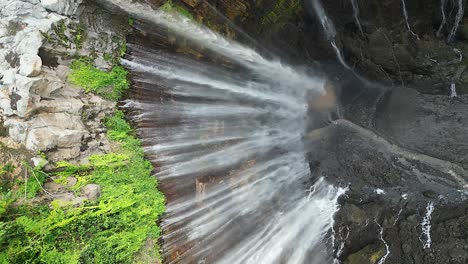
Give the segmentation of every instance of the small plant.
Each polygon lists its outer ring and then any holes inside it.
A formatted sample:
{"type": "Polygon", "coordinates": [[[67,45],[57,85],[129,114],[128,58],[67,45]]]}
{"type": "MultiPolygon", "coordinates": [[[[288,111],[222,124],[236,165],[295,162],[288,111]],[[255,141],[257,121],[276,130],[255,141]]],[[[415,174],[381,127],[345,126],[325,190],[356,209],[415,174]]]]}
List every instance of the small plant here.
{"type": "Polygon", "coordinates": [[[70,82],[83,88],[87,92],[91,92],[102,96],[107,99],[114,100],[118,100],[129,87],[129,83],[127,79],[127,71],[121,66],[114,66],[110,72],[106,72],[98,69],[91,64],[88,59],[82,58],[74,61],[71,65],[71,72],[69,76],[70,82]]]}
{"type": "Polygon", "coordinates": [[[173,4],[172,0],[167,0],[160,8],[165,11],[167,12],[178,13],[181,15],[193,20],[194,18],[192,14],[184,7],[180,5],[177,5],[173,4]]]}
{"type": "Polygon", "coordinates": [[[84,29],[80,24],[78,24],[74,33],[74,42],[76,46],[77,49],[81,49],[83,44],[85,30],[84,29]]]}
{"type": "Polygon", "coordinates": [[[8,163],[3,166],[0,165],[0,176],[10,173],[12,173],[16,167],[11,163],[8,163]]]}

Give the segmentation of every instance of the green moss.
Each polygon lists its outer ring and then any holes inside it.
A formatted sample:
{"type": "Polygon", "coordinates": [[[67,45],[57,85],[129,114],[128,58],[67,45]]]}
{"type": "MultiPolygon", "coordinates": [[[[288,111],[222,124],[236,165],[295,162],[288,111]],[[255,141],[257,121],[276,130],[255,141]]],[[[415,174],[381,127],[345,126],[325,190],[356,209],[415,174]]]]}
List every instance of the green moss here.
{"type": "Polygon", "coordinates": [[[300,0],[277,0],[272,10],[262,17],[261,23],[264,28],[268,28],[272,30],[271,28],[277,29],[283,27],[286,22],[297,14],[302,8],[300,0]]]}
{"type": "Polygon", "coordinates": [[[91,92],[102,96],[107,99],[118,100],[129,87],[129,83],[127,79],[127,72],[122,66],[114,66],[110,72],[106,72],[98,69],[85,59],[74,60],[71,66],[71,72],[69,76],[70,82],[83,88],[87,92],[91,92]]]}
{"type": "MultiPolygon", "coordinates": [[[[161,231],[156,223],[165,209],[165,199],[157,189],[157,179],[151,176],[152,166],[144,157],[140,141],[133,135],[133,131],[125,120],[123,112],[117,111],[114,116],[108,117],[105,121],[109,138],[118,144],[118,148],[113,153],[91,156],[87,165],[74,165],[64,162],[58,162],[56,176],[74,176],[78,178],[80,187],[89,182],[99,184],[102,188],[102,195],[97,202],[86,202],[82,207],[60,207],[52,202],[52,208],[47,207],[39,208],[24,205],[16,209],[13,219],[0,223],[0,253],[0,258],[11,263],[132,263],[136,254],[148,239],[158,240],[161,231]]],[[[160,252],[156,244],[153,251],[160,252]]]]}
{"type": "Polygon", "coordinates": [[[385,254],[385,249],[381,247],[378,245],[368,245],[359,251],[348,256],[346,260],[343,262],[346,264],[376,264],[385,254]]]}
{"type": "Polygon", "coordinates": [[[170,12],[177,13],[181,14],[181,15],[193,20],[194,18],[193,16],[184,6],[176,4],[173,4],[172,0],[167,0],[160,8],[165,11],[170,12]]]}

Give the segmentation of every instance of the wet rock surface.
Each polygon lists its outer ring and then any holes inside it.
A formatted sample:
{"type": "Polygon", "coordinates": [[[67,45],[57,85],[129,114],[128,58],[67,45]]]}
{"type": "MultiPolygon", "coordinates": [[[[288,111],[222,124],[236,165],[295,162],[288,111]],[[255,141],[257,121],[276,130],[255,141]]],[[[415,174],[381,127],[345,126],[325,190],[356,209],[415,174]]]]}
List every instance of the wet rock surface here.
{"type": "Polygon", "coordinates": [[[464,263],[468,260],[467,245],[467,200],[468,176],[465,144],[468,140],[468,121],[464,117],[468,107],[468,97],[464,95],[454,98],[442,95],[428,95],[411,88],[384,88],[343,81],[341,107],[344,114],[322,130],[321,137],[313,138],[310,155],[311,167],[315,177],[324,176],[335,184],[349,187],[347,194],[341,198],[341,210],[336,214],[334,230],[329,234],[335,238],[333,249],[336,258],[345,263],[464,263]]]}
{"type": "MultiPolygon", "coordinates": [[[[310,145],[314,150],[309,157],[314,176],[324,176],[336,185],[349,186],[348,194],[342,197],[334,228],[330,233],[334,242],[332,250],[336,258],[345,263],[466,263],[468,259],[468,214],[467,199],[468,163],[466,154],[468,150],[468,78],[465,55],[468,50],[465,17],[453,41],[447,41],[454,19],[455,1],[449,1],[445,9],[449,22],[442,24],[438,1],[406,1],[411,29],[418,37],[412,34],[406,26],[400,0],[385,1],[358,1],[363,32],[359,30],[352,12],[352,1],[323,1],[324,7],[336,25],[338,42],[346,60],[360,74],[370,79],[385,82],[385,86],[365,84],[343,74],[331,75],[330,79],[337,80],[340,110],[336,119],[314,136],[310,145]],[[451,83],[455,84],[457,95],[449,98],[451,83]]],[[[93,152],[105,152],[109,147],[100,124],[104,116],[113,108],[114,104],[81,92],[66,83],[69,57],[77,52],[94,57],[95,47],[100,51],[95,59],[101,68],[108,69],[112,65],[102,54],[115,54],[123,37],[111,14],[95,16],[103,11],[90,3],[77,15],[90,29],[83,44],[76,41],[77,24],[67,16],[76,13],[81,1],[0,1],[0,42],[0,136],[8,135],[32,150],[48,151],[52,160],[75,159],[93,152]],[[63,32],[55,30],[61,20],[67,29],[63,32]],[[42,32],[51,37],[53,41],[46,41],[42,32]],[[61,38],[66,38],[65,45],[60,46],[61,38]]],[[[208,1],[232,21],[246,26],[249,33],[262,36],[267,47],[275,46],[294,61],[333,59],[334,53],[320,31],[317,20],[301,7],[293,10],[270,1],[262,1],[262,5],[254,5],[252,1],[227,1],[208,1]]],[[[249,41],[229,27],[229,23],[213,14],[210,6],[205,1],[183,0],[196,17],[226,35],[249,41]]],[[[57,194],[60,201],[73,202],[76,197],[66,191],[66,186],[49,183],[45,188],[57,194]]],[[[100,194],[98,186],[88,186],[82,194],[92,200],[100,194]]],[[[150,1],[157,7],[164,1],[150,1]]]]}

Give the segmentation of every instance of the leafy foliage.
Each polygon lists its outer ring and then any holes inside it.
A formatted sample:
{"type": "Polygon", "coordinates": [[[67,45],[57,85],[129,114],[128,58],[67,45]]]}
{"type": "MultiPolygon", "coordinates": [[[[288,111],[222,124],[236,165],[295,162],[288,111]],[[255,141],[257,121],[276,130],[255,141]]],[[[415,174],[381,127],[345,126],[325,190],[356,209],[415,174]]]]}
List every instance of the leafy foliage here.
{"type": "Polygon", "coordinates": [[[110,72],[106,72],[98,69],[94,66],[84,57],[73,62],[71,66],[71,72],[69,76],[70,82],[83,88],[87,92],[92,92],[102,96],[107,99],[114,100],[118,100],[129,87],[129,83],[127,79],[127,71],[121,66],[114,66],[110,72]]]}
{"type": "MultiPolygon", "coordinates": [[[[23,205],[18,207],[10,219],[0,223],[0,260],[9,263],[132,263],[135,255],[148,239],[158,240],[161,231],[156,222],[165,209],[165,199],[157,189],[157,179],[151,176],[152,166],[144,157],[140,141],[133,135],[133,131],[123,118],[124,114],[118,110],[115,115],[107,118],[105,124],[108,129],[108,137],[119,145],[113,153],[90,156],[88,165],[75,165],[65,162],[56,163],[59,170],[55,175],[64,177],[73,175],[78,178],[79,186],[89,183],[99,184],[102,188],[102,195],[98,201],[94,202],[89,201],[79,207],[68,206],[62,207],[52,201],[52,208],[23,205]]],[[[154,252],[160,252],[155,247],[154,252]]]]}

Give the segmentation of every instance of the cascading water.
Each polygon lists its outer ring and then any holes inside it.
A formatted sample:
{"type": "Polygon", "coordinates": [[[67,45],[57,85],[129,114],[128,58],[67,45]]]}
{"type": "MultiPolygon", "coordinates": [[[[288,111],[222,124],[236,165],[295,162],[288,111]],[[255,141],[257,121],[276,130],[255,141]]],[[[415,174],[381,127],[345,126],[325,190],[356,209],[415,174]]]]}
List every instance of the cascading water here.
{"type": "Polygon", "coordinates": [[[463,0],[458,0],[458,9],[453,26],[447,38],[447,42],[450,43],[455,35],[458,29],[458,27],[464,14],[464,7],[463,0]]]}
{"type": "Polygon", "coordinates": [[[406,25],[407,28],[410,33],[418,40],[420,40],[419,36],[412,30],[409,21],[408,12],[407,12],[405,0],[401,0],[402,5],[402,9],[406,25]]]}
{"type": "Polygon", "coordinates": [[[338,46],[336,42],[336,38],[337,32],[332,20],[328,17],[320,1],[321,0],[309,0],[310,4],[311,3],[316,16],[317,16],[324,31],[326,37],[333,49],[335,53],[338,60],[343,67],[351,72],[354,76],[360,80],[363,84],[370,85],[370,82],[361,76],[350,66],[348,64],[344,58],[342,51],[338,46]]]}
{"type": "Polygon", "coordinates": [[[359,6],[357,2],[357,0],[350,0],[353,8],[353,16],[355,20],[356,24],[357,25],[362,36],[364,36],[364,31],[363,31],[361,23],[359,17],[359,6]]]}
{"type": "Polygon", "coordinates": [[[440,6],[441,12],[441,14],[442,20],[438,30],[436,34],[439,37],[443,36],[442,35],[442,31],[446,23],[446,19],[445,10],[446,0],[441,0],[440,6]]]}
{"type": "Polygon", "coordinates": [[[322,5],[319,0],[312,0],[312,6],[316,14],[319,19],[327,39],[330,43],[333,48],[338,59],[341,64],[347,69],[351,71],[353,71],[351,67],[345,61],[340,48],[337,46],[336,41],[336,35],[337,33],[334,25],[332,21],[327,15],[322,5]]]}
{"type": "Polygon", "coordinates": [[[157,166],[157,176],[168,200],[167,211],[162,223],[164,231],[163,246],[167,263],[285,263],[328,263],[332,261],[324,239],[333,224],[333,216],[338,208],[337,200],[346,190],[331,186],[322,179],[316,179],[312,193],[304,183],[312,180],[303,144],[308,108],[307,96],[317,96],[324,93],[322,80],[283,64],[277,60],[268,60],[253,50],[225,38],[181,16],[153,10],[146,6],[126,1],[113,0],[109,2],[120,7],[134,17],[165,28],[216,54],[225,62],[214,65],[207,61],[193,60],[161,50],[157,50],[129,44],[129,56],[122,63],[131,70],[134,81],[135,99],[127,101],[125,107],[131,109],[147,154],[157,166]]]}

